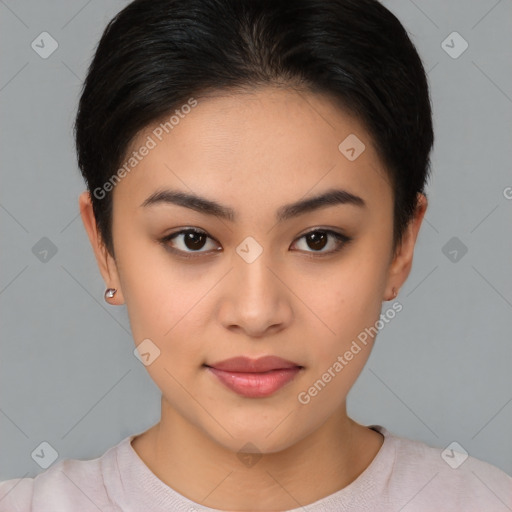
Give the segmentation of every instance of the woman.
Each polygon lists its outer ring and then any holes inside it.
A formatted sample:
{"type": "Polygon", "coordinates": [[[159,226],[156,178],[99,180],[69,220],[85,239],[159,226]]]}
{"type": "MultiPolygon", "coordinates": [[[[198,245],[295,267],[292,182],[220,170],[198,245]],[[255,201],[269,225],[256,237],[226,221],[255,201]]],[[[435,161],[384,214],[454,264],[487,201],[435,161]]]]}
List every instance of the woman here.
{"type": "Polygon", "coordinates": [[[80,196],[80,212],[106,286],[105,300],[113,305],[126,304],[138,356],[162,393],[161,421],[143,433],[129,436],[96,460],[62,460],[33,479],[16,479],[2,483],[0,510],[38,511],[299,510],[321,511],[356,510],[505,510],[512,507],[512,478],[497,468],[452,449],[446,452],[394,435],[380,425],[361,426],[346,414],[346,396],[368,360],[379,325],[402,310],[398,300],[381,315],[382,301],[393,301],[411,271],[414,247],[427,206],[425,191],[433,134],[428,86],[422,62],[401,23],[376,0],[257,0],[135,0],[107,25],[86,78],[75,126],[79,165],[89,190],[80,196]]]}

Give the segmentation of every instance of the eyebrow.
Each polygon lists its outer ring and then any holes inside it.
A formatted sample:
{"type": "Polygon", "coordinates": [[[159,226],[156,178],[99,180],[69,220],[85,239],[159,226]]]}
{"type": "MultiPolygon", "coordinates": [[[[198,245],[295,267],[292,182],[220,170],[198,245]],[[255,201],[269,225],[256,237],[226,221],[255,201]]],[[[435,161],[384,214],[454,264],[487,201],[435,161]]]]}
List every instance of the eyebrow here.
{"type": "MultiPolygon", "coordinates": [[[[140,206],[145,208],[161,204],[172,204],[192,209],[203,214],[213,216],[234,222],[237,216],[235,210],[227,206],[218,203],[212,200],[193,194],[171,189],[159,190],[150,195],[140,206]]],[[[366,204],[362,198],[343,189],[330,189],[319,195],[281,206],[276,213],[276,221],[282,222],[305,213],[313,211],[323,207],[341,205],[345,204],[365,208],[366,204]]]]}

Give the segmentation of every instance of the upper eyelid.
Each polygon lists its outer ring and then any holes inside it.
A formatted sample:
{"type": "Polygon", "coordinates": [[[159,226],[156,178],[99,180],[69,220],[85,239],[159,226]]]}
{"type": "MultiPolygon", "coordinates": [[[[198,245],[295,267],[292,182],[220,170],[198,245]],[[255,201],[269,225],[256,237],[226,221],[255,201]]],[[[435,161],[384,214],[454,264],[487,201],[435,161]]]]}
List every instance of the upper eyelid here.
{"type": "MultiPolygon", "coordinates": [[[[183,234],[187,232],[194,232],[205,235],[210,238],[218,242],[218,240],[207,232],[199,228],[191,227],[183,228],[179,230],[164,236],[163,238],[171,238],[180,234],[183,234]]],[[[318,231],[320,231],[337,234],[344,235],[344,233],[338,233],[335,229],[331,228],[315,227],[301,234],[296,238],[300,238],[308,234],[318,231]]]]}

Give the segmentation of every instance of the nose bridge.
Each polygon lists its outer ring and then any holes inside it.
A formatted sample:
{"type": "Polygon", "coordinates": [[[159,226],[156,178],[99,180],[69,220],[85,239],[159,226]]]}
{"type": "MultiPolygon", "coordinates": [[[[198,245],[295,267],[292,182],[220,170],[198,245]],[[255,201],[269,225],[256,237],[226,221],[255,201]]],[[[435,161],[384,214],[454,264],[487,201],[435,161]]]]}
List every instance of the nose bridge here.
{"type": "Polygon", "coordinates": [[[247,237],[236,249],[237,254],[235,266],[235,281],[237,285],[237,292],[242,297],[247,297],[258,300],[265,296],[269,300],[275,283],[270,282],[275,279],[273,273],[268,269],[273,264],[269,261],[270,251],[265,251],[264,247],[252,237],[247,237]]]}

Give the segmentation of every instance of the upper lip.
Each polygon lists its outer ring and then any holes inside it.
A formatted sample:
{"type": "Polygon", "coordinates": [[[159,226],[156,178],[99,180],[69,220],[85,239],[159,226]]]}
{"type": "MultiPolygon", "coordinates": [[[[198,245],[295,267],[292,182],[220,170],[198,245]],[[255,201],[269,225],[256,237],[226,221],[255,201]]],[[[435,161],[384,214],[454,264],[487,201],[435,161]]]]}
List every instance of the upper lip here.
{"type": "Polygon", "coordinates": [[[214,363],[206,366],[212,367],[224,371],[254,373],[265,372],[273,370],[301,367],[299,364],[276,356],[266,356],[255,359],[253,359],[243,356],[236,357],[214,363]]]}

